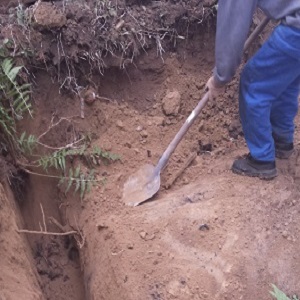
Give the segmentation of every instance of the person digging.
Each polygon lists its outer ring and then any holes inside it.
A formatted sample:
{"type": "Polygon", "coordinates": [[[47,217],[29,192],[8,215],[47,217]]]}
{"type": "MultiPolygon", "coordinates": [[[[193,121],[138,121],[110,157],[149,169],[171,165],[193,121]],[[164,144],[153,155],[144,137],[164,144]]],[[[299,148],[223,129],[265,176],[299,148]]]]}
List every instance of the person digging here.
{"type": "Polygon", "coordinates": [[[232,166],[232,171],[237,174],[266,179],[271,179],[277,176],[275,158],[286,159],[290,157],[294,149],[293,139],[295,126],[294,122],[298,109],[298,98],[300,91],[300,0],[219,0],[218,4],[215,55],[215,66],[212,77],[208,81],[206,85],[210,99],[215,98],[224,93],[225,85],[230,82],[241,62],[244,44],[249,31],[255,9],[259,7],[271,19],[280,20],[280,24],[275,29],[269,38],[252,58],[248,61],[243,70],[240,78],[239,95],[239,113],[246,142],[250,152],[247,156],[235,160],[232,166]]]}

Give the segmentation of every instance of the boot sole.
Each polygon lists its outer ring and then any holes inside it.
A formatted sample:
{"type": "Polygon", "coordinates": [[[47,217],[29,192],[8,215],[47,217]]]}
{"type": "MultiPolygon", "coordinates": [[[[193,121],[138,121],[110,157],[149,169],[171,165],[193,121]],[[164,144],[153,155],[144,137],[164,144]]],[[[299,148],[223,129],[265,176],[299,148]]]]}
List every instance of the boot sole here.
{"type": "Polygon", "coordinates": [[[266,180],[271,180],[275,178],[278,174],[276,169],[272,170],[264,171],[264,173],[248,173],[238,169],[232,168],[232,172],[239,175],[251,177],[258,177],[259,179],[266,180]]]}

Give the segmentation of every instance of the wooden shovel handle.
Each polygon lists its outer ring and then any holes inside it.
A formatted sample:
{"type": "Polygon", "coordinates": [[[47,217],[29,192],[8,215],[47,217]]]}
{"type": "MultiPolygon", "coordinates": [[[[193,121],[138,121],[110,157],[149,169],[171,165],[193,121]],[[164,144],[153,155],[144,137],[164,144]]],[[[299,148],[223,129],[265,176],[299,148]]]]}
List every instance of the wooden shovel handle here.
{"type": "Polygon", "coordinates": [[[174,151],[181,140],[191,126],[195,120],[207,103],[209,99],[208,94],[209,93],[206,93],[203,98],[199,101],[196,107],[190,114],[183,125],[180,129],[167,148],[161,157],[157,165],[156,165],[154,173],[157,174],[165,167],[169,159],[169,158],[174,151]]]}
{"type": "Polygon", "coordinates": [[[270,20],[270,18],[266,16],[254,30],[248,38],[245,43],[244,47],[244,51],[246,51],[252,43],[263,30],[269,22],[270,20]]]}

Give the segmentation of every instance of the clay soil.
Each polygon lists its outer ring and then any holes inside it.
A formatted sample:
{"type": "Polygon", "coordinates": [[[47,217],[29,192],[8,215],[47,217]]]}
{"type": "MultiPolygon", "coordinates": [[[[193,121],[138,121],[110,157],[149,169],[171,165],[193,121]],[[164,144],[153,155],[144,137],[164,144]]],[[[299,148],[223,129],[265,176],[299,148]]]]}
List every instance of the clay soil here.
{"type": "Polygon", "coordinates": [[[93,72],[89,79],[98,98],[90,105],[85,105],[83,119],[80,98],[59,88],[61,84],[46,70],[34,70],[34,101],[35,117],[22,123],[21,128],[38,136],[47,130],[52,118],[73,118],[54,128],[43,142],[56,147],[66,145],[74,133],[89,134],[93,145],[121,156],[121,160],[108,164],[101,163],[96,169],[97,178],[104,182],[95,186],[82,200],[72,192],[66,195],[54,179],[32,175],[27,178],[23,198],[15,201],[8,182],[4,183],[0,191],[0,299],[101,300],[169,300],[174,299],[187,300],[200,299],[221,300],[225,299],[270,300],[271,284],[275,284],[291,296],[300,294],[299,185],[300,160],[297,143],[300,139],[300,131],[296,129],[296,151],[290,159],[277,162],[279,174],[272,182],[233,175],[230,170],[233,159],[247,152],[238,115],[238,77],[234,79],[220,99],[209,103],[176,150],[162,174],[161,189],[154,198],[138,207],[127,207],[122,200],[123,186],[128,177],[146,163],[155,164],[186,118],[204,94],[204,85],[214,66],[214,44],[213,23],[197,27],[198,31],[161,56],[155,47],[150,47],[124,68],[111,65],[101,74],[93,72]],[[78,231],[76,235],[58,236],[35,234],[20,234],[15,230],[23,228],[35,231],[46,225],[48,232],[78,231]],[[168,182],[184,164],[192,152],[197,156],[171,186],[167,189],[168,182]],[[62,229],[53,223],[53,217],[61,224],[62,229]]]}

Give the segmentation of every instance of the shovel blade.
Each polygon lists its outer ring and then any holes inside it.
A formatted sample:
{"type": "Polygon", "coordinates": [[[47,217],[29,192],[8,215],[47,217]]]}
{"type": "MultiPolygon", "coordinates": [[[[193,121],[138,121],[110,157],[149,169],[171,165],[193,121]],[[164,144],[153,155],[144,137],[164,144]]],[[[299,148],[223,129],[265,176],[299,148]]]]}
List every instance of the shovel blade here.
{"type": "Polygon", "coordinates": [[[159,190],[160,186],[160,173],[155,174],[155,167],[149,164],[148,164],[141,167],[137,172],[130,176],[124,185],[123,192],[123,200],[126,205],[133,206],[137,206],[142,203],[149,199],[159,190]]]}

